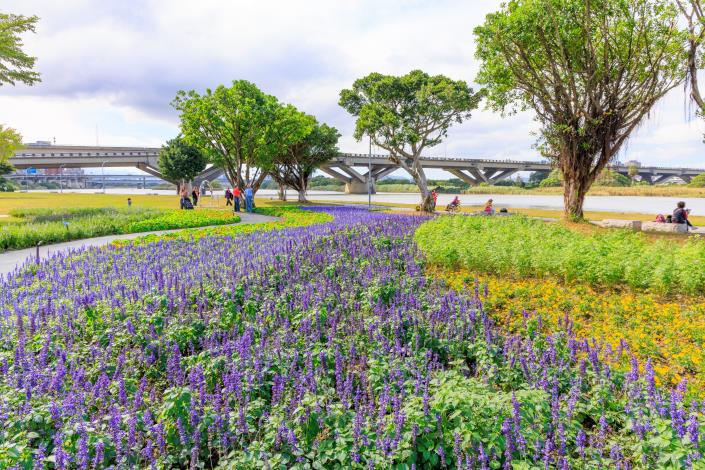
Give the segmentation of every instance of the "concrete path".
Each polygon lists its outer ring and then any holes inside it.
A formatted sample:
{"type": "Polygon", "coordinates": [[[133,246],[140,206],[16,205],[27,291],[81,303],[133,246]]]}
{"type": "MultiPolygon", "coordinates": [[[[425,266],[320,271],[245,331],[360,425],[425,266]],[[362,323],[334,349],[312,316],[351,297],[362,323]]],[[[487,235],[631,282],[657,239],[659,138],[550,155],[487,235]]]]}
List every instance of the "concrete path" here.
{"type": "MultiPolygon", "coordinates": [[[[197,230],[210,227],[197,227],[199,228],[179,229],[106,236],[86,239],[82,239],[40,247],[40,257],[45,258],[55,253],[71,249],[77,249],[82,247],[103,246],[108,244],[116,240],[129,240],[152,234],[156,235],[193,230],[197,230]]],[[[28,249],[16,250],[0,253],[0,275],[8,274],[31,257],[36,258],[36,248],[30,248],[28,249]]],[[[279,218],[254,213],[251,214],[244,212],[239,214],[241,219],[239,223],[233,225],[255,224],[275,221],[279,218]]]]}

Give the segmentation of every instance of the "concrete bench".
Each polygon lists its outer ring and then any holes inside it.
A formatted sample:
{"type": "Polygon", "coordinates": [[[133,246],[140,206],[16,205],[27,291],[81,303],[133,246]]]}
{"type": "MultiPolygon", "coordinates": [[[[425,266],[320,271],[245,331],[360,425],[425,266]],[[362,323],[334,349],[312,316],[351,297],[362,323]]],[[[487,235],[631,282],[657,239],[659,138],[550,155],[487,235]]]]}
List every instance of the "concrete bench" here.
{"type": "Polygon", "coordinates": [[[687,225],[685,224],[662,223],[656,222],[643,222],[642,225],[642,230],[645,231],[657,232],[676,233],[687,233],[687,225]]]}
{"type": "Polygon", "coordinates": [[[628,229],[634,231],[640,231],[642,228],[642,221],[636,220],[609,219],[604,219],[600,224],[602,227],[609,228],[617,228],[628,229]]]}

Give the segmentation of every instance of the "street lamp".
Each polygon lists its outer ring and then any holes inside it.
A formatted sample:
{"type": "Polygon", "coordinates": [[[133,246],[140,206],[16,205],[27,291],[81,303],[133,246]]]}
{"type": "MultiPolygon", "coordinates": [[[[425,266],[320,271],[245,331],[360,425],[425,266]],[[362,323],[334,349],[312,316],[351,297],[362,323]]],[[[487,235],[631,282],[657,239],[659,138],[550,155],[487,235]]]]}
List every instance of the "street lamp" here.
{"type": "Polygon", "coordinates": [[[368,197],[368,211],[371,211],[371,205],[372,183],[372,165],[371,161],[372,157],[372,147],[371,134],[369,137],[368,167],[367,181],[368,197]]]}
{"type": "Polygon", "coordinates": [[[104,195],[105,193],[105,181],[104,166],[106,162],[107,161],[103,161],[101,165],[102,181],[102,191],[104,195]]]}

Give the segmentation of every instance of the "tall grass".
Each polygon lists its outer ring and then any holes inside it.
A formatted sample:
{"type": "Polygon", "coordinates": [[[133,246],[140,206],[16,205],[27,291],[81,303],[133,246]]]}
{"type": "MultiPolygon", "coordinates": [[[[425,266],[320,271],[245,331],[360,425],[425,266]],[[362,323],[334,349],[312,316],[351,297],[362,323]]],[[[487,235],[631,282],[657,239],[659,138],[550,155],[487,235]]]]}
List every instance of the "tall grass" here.
{"type": "Polygon", "coordinates": [[[623,286],[665,294],[703,294],[705,290],[705,241],[693,238],[682,244],[675,244],[666,240],[653,241],[642,234],[621,230],[613,230],[590,234],[579,233],[559,224],[551,224],[520,216],[502,218],[455,216],[438,218],[422,225],[415,234],[415,240],[430,262],[441,265],[466,268],[473,271],[528,278],[554,277],[568,282],[577,281],[594,285],[614,287],[623,286]]]}

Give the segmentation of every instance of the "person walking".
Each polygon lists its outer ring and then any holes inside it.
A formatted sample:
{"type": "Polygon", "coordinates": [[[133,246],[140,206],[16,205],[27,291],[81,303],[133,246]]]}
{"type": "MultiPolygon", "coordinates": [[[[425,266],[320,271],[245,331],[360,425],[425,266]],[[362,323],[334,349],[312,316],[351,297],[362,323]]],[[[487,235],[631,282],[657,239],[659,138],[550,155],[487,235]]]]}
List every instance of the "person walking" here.
{"type": "Polygon", "coordinates": [[[188,198],[188,194],[186,189],[184,187],[181,192],[180,204],[180,208],[184,210],[189,210],[193,209],[193,206],[190,199],[188,198]]]}
{"type": "Polygon", "coordinates": [[[226,206],[232,206],[232,204],[233,194],[229,188],[228,187],[225,191],[225,194],[226,206]]]}
{"type": "Polygon", "coordinates": [[[241,193],[238,187],[234,187],[232,191],[234,203],[234,212],[240,212],[241,197],[241,193]]]}
{"type": "Polygon", "coordinates": [[[195,207],[197,207],[199,195],[198,188],[194,187],[191,194],[192,195],[193,205],[195,207]]]}
{"type": "Polygon", "coordinates": [[[248,184],[244,192],[245,193],[246,207],[246,211],[250,213],[254,212],[253,211],[253,190],[250,184],[248,184]]]}

